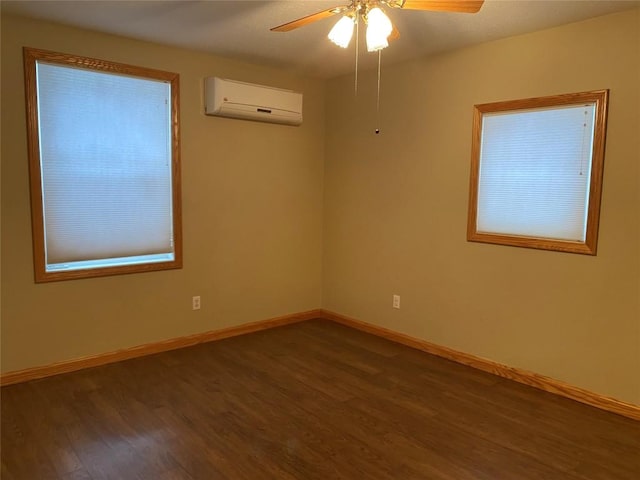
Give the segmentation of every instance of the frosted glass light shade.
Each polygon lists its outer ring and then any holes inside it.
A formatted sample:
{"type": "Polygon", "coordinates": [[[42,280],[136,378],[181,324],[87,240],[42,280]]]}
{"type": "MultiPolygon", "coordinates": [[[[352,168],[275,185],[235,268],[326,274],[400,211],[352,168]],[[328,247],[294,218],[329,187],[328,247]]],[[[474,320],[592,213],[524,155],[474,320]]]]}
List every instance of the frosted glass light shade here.
{"type": "Polygon", "coordinates": [[[386,14],[380,9],[380,8],[376,7],[370,10],[367,15],[367,22],[368,24],[366,33],[367,49],[370,52],[377,51],[387,47],[388,45],[388,37],[391,33],[393,29],[392,23],[386,14]]]}
{"type": "Polygon", "coordinates": [[[339,46],[346,49],[349,44],[353,34],[354,26],[354,19],[347,16],[343,16],[334,26],[328,34],[328,38],[334,43],[339,46]]]}

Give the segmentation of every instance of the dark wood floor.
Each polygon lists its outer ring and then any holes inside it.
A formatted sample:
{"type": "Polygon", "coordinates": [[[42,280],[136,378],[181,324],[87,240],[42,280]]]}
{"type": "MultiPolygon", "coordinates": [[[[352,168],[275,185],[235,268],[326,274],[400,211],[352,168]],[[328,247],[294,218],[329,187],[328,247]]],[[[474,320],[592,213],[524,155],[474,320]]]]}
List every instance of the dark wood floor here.
{"type": "Polygon", "coordinates": [[[197,479],[263,479],[488,480],[623,480],[640,479],[640,423],[478,371],[326,321],[315,320],[194,347],[2,388],[2,480],[83,479],[197,479]]]}

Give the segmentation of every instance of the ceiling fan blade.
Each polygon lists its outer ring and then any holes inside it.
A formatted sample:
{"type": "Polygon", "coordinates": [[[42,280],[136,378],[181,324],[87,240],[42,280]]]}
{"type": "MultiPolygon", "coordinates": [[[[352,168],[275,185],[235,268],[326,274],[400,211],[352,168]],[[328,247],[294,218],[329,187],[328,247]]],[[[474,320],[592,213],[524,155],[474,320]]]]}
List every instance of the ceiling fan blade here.
{"type": "Polygon", "coordinates": [[[270,29],[271,31],[282,32],[287,32],[292,30],[323,19],[334,15],[344,10],[344,7],[332,7],[332,8],[309,15],[287,23],[278,26],[270,29]]]}
{"type": "Polygon", "coordinates": [[[401,7],[402,9],[440,11],[464,13],[477,13],[481,8],[485,0],[405,0],[401,7]]]}

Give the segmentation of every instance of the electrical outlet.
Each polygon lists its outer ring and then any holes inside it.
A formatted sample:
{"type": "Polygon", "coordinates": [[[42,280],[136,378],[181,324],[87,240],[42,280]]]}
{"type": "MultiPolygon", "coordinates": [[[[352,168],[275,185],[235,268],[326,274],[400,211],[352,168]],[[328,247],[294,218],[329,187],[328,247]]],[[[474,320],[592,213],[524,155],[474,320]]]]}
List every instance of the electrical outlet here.
{"type": "Polygon", "coordinates": [[[393,296],[393,305],[392,303],[393,308],[398,309],[400,309],[400,296],[395,294],[393,296]]]}
{"type": "Polygon", "coordinates": [[[192,299],[192,310],[199,310],[201,307],[201,301],[200,296],[193,296],[192,299]]]}

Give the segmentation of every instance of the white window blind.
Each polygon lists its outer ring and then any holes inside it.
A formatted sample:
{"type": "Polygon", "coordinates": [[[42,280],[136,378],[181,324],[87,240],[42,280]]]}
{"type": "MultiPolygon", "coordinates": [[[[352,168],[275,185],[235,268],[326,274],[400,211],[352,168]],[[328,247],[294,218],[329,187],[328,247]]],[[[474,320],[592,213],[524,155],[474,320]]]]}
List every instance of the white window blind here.
{"type": "Polygon", "coordinates": [[[36,67],[38,110],[46,266],[48,271],[167,261],[174,258],[172,206],[171,115],[171,84],[164,81],[38,62],[36,67]]]}
{"type": "Polygon", "coordinates": [[[585,104],[515,111],[487,113],[483,114],[480,153],[476,227],[478,232],[584,242],[586,233],[594,128],[595,104],[585,104]]]}

